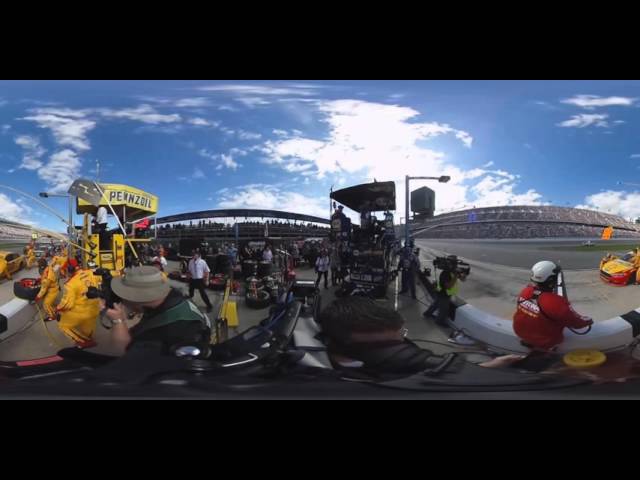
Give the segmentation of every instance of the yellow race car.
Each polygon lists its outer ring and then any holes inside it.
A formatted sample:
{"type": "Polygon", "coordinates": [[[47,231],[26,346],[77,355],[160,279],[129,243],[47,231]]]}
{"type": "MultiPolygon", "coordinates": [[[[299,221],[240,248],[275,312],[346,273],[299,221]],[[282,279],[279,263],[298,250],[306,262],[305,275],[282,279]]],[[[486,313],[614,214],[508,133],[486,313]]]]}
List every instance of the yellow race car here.
{"type": "Polygon", "coordinates": [[[600,276],[602,280],[610,284],[622,286],[634,283],[640,283],[640,248],[637,248],[619,257],[609,253],[600,261],[600,276]]]}
{"type": "Polygon", "coordinates": [[[0,251],[0,278],[5,277],[11,280],[11,275],[19,270],[25,266],[26,261],[24,256],[19,254],[5,251],[0,251]]]}

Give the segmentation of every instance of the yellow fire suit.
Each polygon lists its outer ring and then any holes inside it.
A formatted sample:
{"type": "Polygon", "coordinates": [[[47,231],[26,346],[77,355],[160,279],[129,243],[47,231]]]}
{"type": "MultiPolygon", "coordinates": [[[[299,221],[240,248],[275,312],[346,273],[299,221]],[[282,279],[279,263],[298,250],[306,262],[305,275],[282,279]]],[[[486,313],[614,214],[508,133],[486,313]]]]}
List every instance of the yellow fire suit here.
{"type": "Polygon", "coordinates": [[[89,270],[78,269],[65,284],[63,290],[63,296],[56,310],[61,313],[59,324],[60,329],[69,337],[77,343],[92,342],[100,309],[99,299],[91,299],[87,298],[86,294],[89,287],[98,287],[97,277],[89,270]]]}
{"type": "Polygon", "coordinates": [[[43,308],[48,316],[53,317],[55,316],[55,310],[54,303],[60,291],[58,280],[58,276],[55,269],[51,265],[46,267],[41,276],[41,288],[35,301],[42,301],[43,308]]]}

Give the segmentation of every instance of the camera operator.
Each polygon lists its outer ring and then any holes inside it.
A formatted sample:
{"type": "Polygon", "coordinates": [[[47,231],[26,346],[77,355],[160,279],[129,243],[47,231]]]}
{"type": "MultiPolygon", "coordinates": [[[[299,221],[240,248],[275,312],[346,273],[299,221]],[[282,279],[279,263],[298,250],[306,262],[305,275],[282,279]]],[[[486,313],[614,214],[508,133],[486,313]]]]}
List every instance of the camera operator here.
{"type": "Polygon", "coordinates": [[[455,306],[451,301],[451,297],[457,294],[458,290],[458,280],[465,281],[468,274],[467,272],[458,270],[455,261],[448,260],[440,274],[436,288],[436,293],[432,304],[422,315],[427,318],[432,317],[434,312],[438,309],[438,313],[435,322],[438,326],[447,326],[447,318],[455,319],[455,306]]]}
{"type": "MultiPolygon", "coordinates": [[[[210,322],[207,316],[200,312],[199,308],[178,291],[170,287],[167,279],[162,276],[162,272],[153,267],[143,266],[126,270],[124,277],[116,277],[111,280],[111,289],[121,299],[121,303],[115,303],[113,308],[107,308],[105,312],[112,324],[112,338],[117,348],[124,354],[127,348],[135,342],[161,342],[163,353],[170,354],[174,348],[184,345],[200,346],[202,350],[209,344],[210,332],[210,322]],[[130,329],[125,322],[129,313],[143,313],[139,323],[130,329]]],[[[104,300],[101,305],[105,308],[104,300]]]]}

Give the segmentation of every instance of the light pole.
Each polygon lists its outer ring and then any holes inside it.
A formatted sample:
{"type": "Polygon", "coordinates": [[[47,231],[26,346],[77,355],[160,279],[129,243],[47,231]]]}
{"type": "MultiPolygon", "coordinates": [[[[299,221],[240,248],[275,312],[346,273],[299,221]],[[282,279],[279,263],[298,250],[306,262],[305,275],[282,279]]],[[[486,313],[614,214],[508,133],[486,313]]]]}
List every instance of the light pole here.
{"type": "Polygon", "coordinates": [[[405,178],[405,220],[405,246],[408,246],[409,242],[410,232],[409,228],[410,212],[409,194],[410,194],[409,188],[410,180],[415,180],[419,179],[424,180],[437,180],[441,183],[446,183],[450,180],[449,176],[432,177],[426,176],[410,176],[406,175],[405,178]]]}
{"type": "Polygon", "coordinates": [[[68,225],[68,234],[69,238],[68,251],[68,255],[71,256],[71,243],[75,238],[75,228],[73,222],[73,196],[66,194],[57,194],[45,192],[40,192],[39,196],[43,198],[49,198],[53,197],[62,198],[69,198],[68,225]]]}

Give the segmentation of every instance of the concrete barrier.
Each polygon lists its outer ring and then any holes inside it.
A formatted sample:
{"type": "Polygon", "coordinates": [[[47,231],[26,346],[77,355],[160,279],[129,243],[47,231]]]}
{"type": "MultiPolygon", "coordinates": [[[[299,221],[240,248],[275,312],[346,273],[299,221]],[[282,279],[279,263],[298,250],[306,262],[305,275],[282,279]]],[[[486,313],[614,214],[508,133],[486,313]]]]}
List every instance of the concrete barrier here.
{"type": "MultiPolygon", "coordinates": [[[[463,304],[456,309],[456,320],[452,324],[468,336],[488,346],[490,350],[498,352],[512,352],[525,353],[529,350],[521,344],[513,329],[513,321],[500,318],[485,312],[469,304],[463,304]]],[[[595,349],[603,351],[611,351],[623,349],[632,343],[640,333],[634,323],[625,317],[640,317],[640,308],[624,315],[594,323],[590,332],[585,335],[578,335],[565,328],[564,334],[565,340],[557,350],[562,353],[578,349],[595,349]]]]}
{"type": "Polygon", "coordinates": [[[15,328],[25,324],[29,321],[33,319],[36,314],[36,309],[34,305],[25,300],[15,298],[0,306],[0,340],[2,340],[2,334],[9,332],[15,328]]]}

